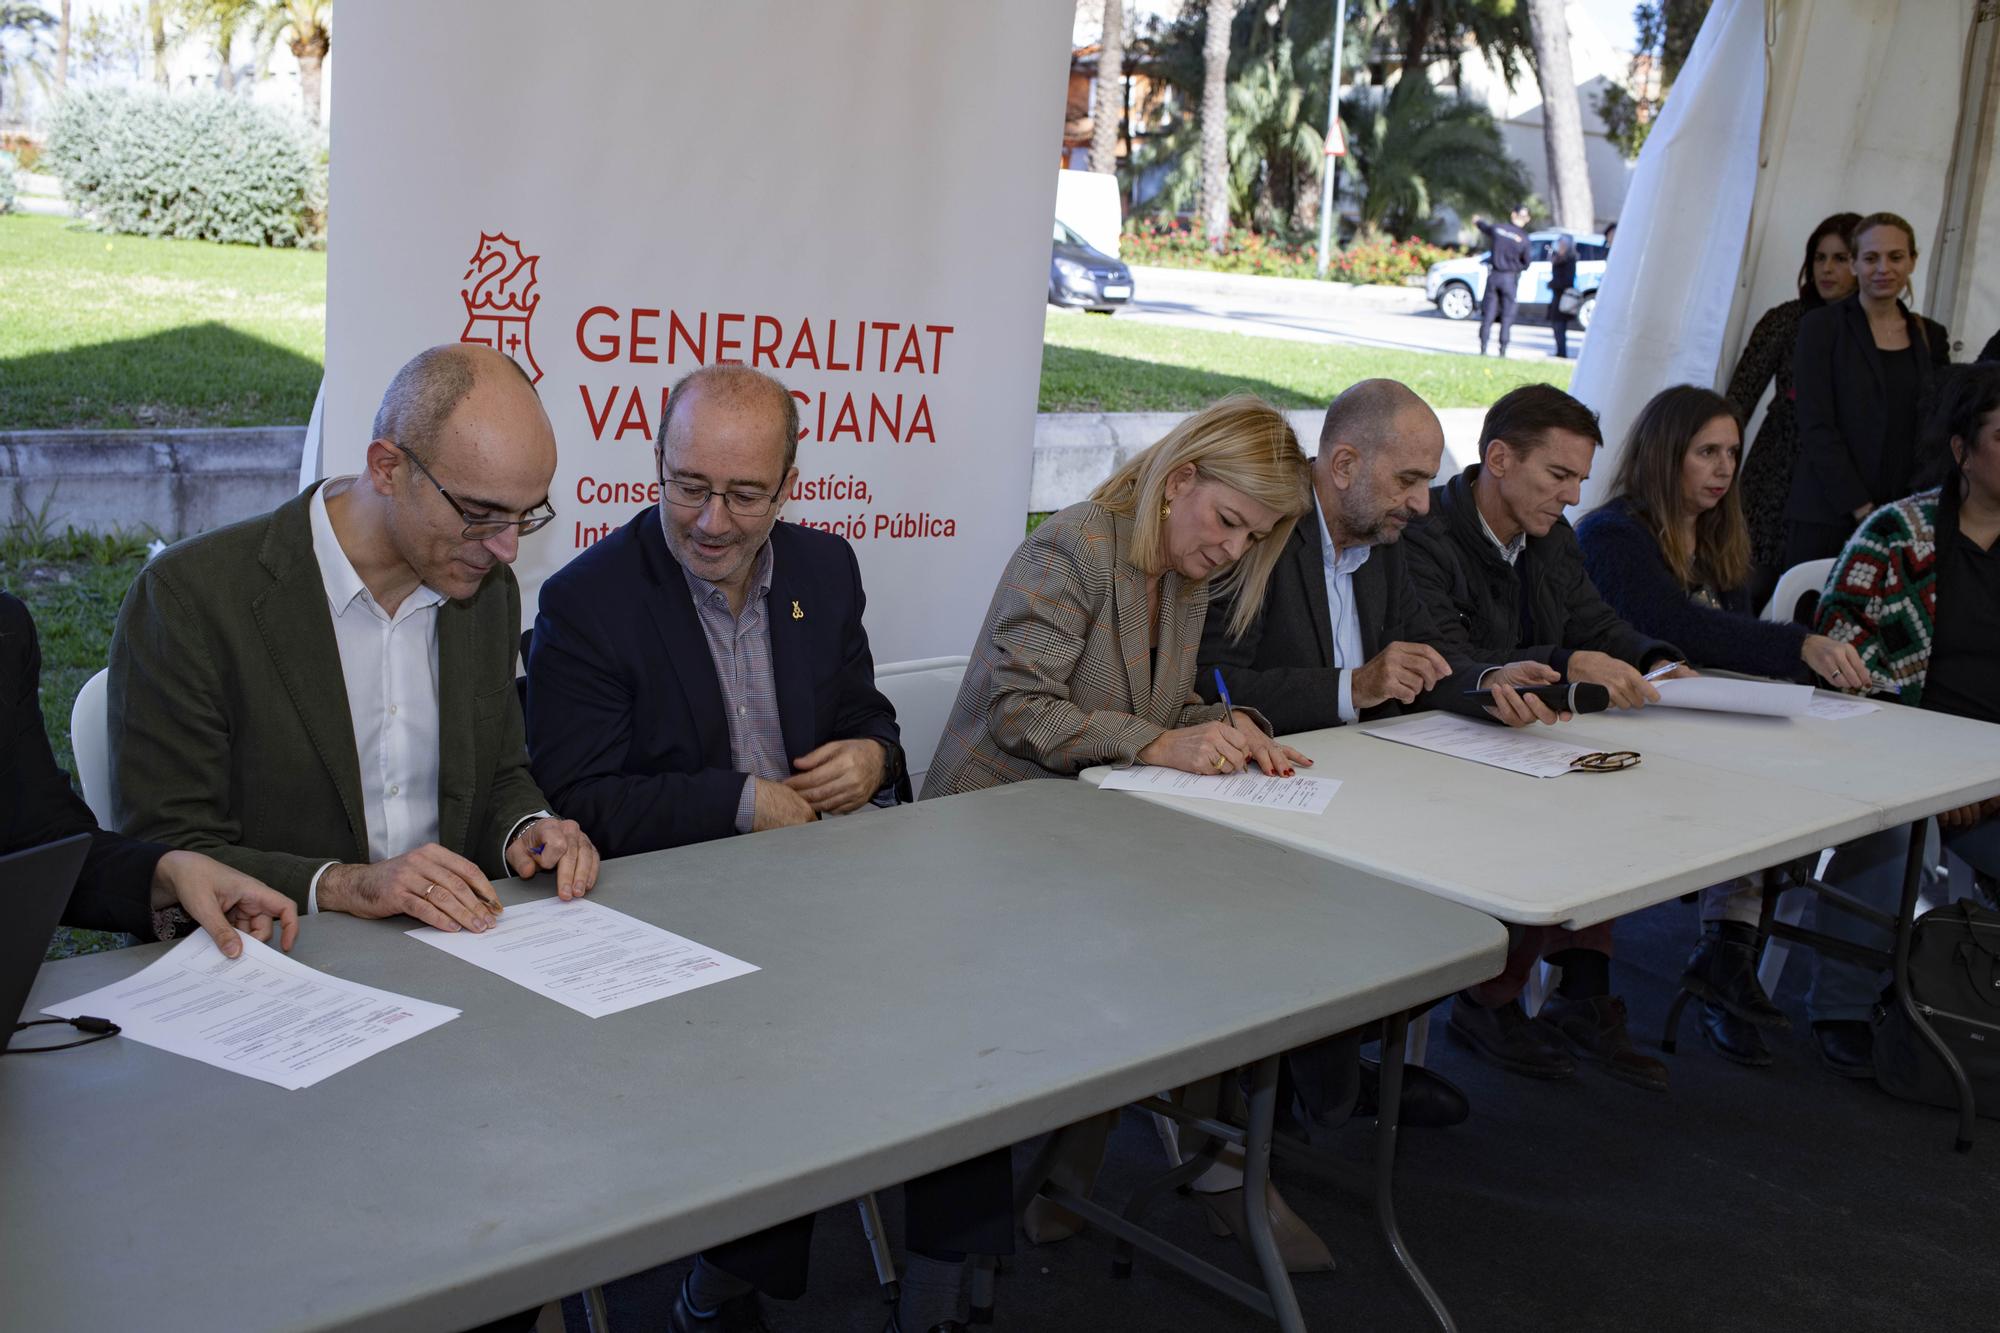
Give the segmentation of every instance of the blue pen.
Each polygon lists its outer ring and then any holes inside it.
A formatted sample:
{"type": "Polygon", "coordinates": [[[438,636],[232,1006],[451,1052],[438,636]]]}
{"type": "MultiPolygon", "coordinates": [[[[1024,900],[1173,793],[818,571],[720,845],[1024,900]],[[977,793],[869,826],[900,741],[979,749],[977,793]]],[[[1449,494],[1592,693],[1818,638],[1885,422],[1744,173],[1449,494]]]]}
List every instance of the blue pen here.
{"type": "Polygon", "coordinates": [[[1225,709],[1225,720],[1230,726],[1234,727],[1233,703],[1219,667],[1214,669],[1214,678],[1220,699],[1225,709]]]}

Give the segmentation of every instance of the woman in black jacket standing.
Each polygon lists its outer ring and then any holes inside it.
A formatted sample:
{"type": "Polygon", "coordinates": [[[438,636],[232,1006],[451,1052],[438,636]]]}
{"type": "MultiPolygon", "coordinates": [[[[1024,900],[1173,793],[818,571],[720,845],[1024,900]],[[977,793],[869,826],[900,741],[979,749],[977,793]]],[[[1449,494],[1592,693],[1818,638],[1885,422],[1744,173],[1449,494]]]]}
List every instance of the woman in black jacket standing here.
{"type": "Polygon", "coordinates": [[[1775,379],[1777,389],[1744,463],[1741,478],[1741,499],[1751,547],[1749,599],[1753,609],[1764,605],[1783,570],[1788,528],[1785,515],[1798,448],[1799,432],[1794,400],[1793,361],[1800,320],[1806,313],[1850,296],[1856,288],[1851,252],[1853,227],[1861,220],[1857,213],[1842,212],[1824,219],[1810,235],[1797,280],[1798,296],[1771,308],[1759,319],[1743,349],[1726,393],[1741,420],[1748,422],[1767,386],[1775,379]]]}
{"type": "Polygon", "coordinates": [[[1911,225],[1892,213],[1864,216],[1854,232],[1853,267],[1858,286],[1854,295],[1806,315],[1800,322],[1794,368],[1800,441],[1786,512],[1791,525],[1783,565],[1836,556],[1857,525],[1877,506],[1909,494],[1918,466],[1916,442],[1923,402],[1932,394],[1939,369],[1949,362],[1948,334],[1943,325],[1911,313],[1903,302],[1918,255],[1911,225]]]}
{"type": "Polygon", "coordinates": [[[1572,315],[1563,309],[1563,295],[1574,289],[1577,258],[1575,242],[1568,233],[1562,233],[1556,240],[1550,252],[1551,273],[1550,282],[1550,299],[1547,316],[1554,332],[1555,354],[1559,359],[1568,357],[1567,334],[1572,315]]]}

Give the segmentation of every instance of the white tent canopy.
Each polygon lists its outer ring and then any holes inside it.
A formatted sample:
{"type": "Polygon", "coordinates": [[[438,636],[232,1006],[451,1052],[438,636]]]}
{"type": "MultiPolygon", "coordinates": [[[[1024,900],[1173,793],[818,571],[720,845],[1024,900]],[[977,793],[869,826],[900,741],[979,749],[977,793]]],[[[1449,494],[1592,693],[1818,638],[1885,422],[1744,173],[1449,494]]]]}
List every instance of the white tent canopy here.
{"type": "Polygon", "coordinates": [[[1988,0],[1716,0],[1642,156],[1573,391],[1602,415],[1606,441],[1585,505],[1613,472],[1629,425],[1646,399],[1673,382],[1725,384],[1751,326],[1766,308],[1793,297],[1805,239],[1819,219],[1841,210],[1898,212],[1913,224],[1922,256],[1914,280],[1917,308],[1948,325],[1955,361],[1971,358],[2000,324],[2000,171],[1995,169],[1995,117],[2000,108],[2000,9],[1988,0]]]}

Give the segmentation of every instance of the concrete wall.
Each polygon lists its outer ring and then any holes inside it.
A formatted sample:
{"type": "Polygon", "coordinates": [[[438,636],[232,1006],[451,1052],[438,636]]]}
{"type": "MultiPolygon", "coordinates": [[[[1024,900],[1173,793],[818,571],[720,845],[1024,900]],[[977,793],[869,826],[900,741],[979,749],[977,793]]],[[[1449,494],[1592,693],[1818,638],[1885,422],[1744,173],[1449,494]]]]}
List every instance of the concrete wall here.
{"type": "Polygon", "coordinates": [[[99,432],[85,431],[0,432],[0,526],[43,520],[50,529],[152,531],[170,540],[266,511],[296,493],[304,426],[265,428],[99,432]]]}
{"type": "MultiPolygon", "coordinates": [[[[98,432],[52,431],[0,433],[0,526],[40,520],[57,533],[68,527],[100,531],[152,531],[169,541],[267,511],[296,493],[305,427],[98,432]]],[[[1029,511],[1052,511],[1083,500],[1114,468],[1165,435],[1184,415],[1177,413],[1050,413],[1037,417],[1029,511]]],[[[1474,460],[1481,409],[1450,409],[1439,413],[1446,433],[1446,474],[1474,460]]],[[[1315,451],[1323,410],[1307,409],[1287,414],[1308,454],[1315,451]]]]}

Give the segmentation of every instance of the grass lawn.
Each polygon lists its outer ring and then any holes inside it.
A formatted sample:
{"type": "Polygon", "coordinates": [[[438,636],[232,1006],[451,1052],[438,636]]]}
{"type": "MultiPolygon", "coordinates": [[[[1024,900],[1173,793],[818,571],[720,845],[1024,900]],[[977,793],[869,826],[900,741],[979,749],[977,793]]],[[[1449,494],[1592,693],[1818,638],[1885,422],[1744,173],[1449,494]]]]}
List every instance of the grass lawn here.
{"type": "Polygon", "coordinates": [[[326,254],[320,253],[99,234],[61,217],[0,215],[0,429],[301,425],[310,415],[324,356],[326,254]]]}
{"type": "Polygon", "coordinates": [[[1522,384],[1545,381],[1567,389],[1574,363],[1509,362],[1455,355],[1407,352],[1176,328],[1120,319],[1051,313],[1046,322],[1040,401],[1041,411],[1191,411],[1231,391],[1255,391],[1282,408],[1319,408],[1357,379],[1383,376],[1404,381],[1436,408],[1485,407],[1502,394],[1522,384]]]}
{"type": "MultiPolygon", "coordinates": [[[[308,418],[324,360],[326,254],[102,235],[64,218],[0,216],[0,429],[103,428],[303,424],[308,418]]],[[[1040,411],[1188,411],[1236,389],[1258,392],[1283,407],[1317,407],[1358,378],[1386,375],[1405,381],[1437,407],[1482,407],[1507,390],[1534,380],[1568,386],[1568,364],[1484,362],[1471,358],[1178,329],[1123,320],[1051,314],[1046,324],[1040,411]]]]}

